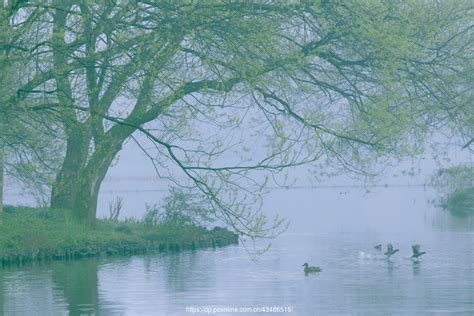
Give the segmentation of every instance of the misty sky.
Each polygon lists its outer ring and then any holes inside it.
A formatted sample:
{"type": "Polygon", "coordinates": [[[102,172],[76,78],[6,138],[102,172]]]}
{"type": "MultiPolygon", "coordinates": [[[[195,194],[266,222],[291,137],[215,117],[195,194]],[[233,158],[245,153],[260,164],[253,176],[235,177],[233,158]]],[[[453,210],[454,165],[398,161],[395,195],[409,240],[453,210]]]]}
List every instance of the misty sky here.
{"type": "MultiPolygon", "coordinates": [[[[434,193],[431,188],[415,187],[395,188],[371,187],[370,183],[383,184],[423,184],[439,166],[427,152],[423,158],[418,158],[413,161],[406,161],[395,167],[391,167],[371,182],[367,182],[368,187],[344,188],[324,188],[312,189],[311,186],[342,185],[350,185],[364,186],[364,180],[345,175],[329,178],[313,179],[306,166],[290,169],[289,175],[297,180],[293,189],[275,188],[264,198],[263,210],[270,215],[279,214],[289,220],[291,224],[288,232],[341,231],[377,231],[382,230],[395,232],[405,229],[416,231],[425,226],[426,218],[433,210],[426,210],[426,200],[434,198],[434,193]],[[403,171],[413,169],[418,173],[414,176],[403,175],[403,171]],[[420,211],[417,201],[424,207],[420,211]]],[[[145,211],[145,205],[159,204],[167,193],[169,182],[157,178],[155,171],[149,159],[133,141],[128,141],[115,163],[110,169],[102,185],[98,205],[98,217],[107,217],[109,202],[115,200],[118,195],[124,198],[124,205],[121,216],[141,218],[145,211]]],[[[472,155],[467,151],[453,146],[449,152],[448,159],[441,162],[444,167],[473,161],[472,155]]],[[[19,193],[18,185],[6,187],[5,198],[6,204],[35,204],[33,197],[19,193]]]]}

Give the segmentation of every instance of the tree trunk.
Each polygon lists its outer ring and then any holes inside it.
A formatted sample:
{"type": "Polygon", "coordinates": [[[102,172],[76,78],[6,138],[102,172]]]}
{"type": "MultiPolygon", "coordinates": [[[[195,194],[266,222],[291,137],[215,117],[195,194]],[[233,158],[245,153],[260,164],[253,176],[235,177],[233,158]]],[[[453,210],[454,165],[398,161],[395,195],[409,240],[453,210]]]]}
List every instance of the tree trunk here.
{"type": "Polygon", "coordinates": [[[2,143],[0,141],[0,213],[4,212],[3,211],[3,196],[4,178],[4,148],[2,143]]]}
{"type": "Polygon", "coordinates": [[[67,141],[67,148],[65,160],[53,186],[51,201],[51,207],[71,210],[73,215],[77,220],[86,224],[91,224],[96,220],[97,203],[100,186],[113,160],[122,147],[122,145],[126,138],[130,136],[135,129],[131,127],[119,126],[108,132],[94,147],[94,152],[89,157],[89,145],[91,138],[90,130],[81,126],[68,135],[70,135],[67,141]]]}
{"type": "MultiPolygon", "coordinates": [[[[4,144],[0,138],[0,213],[4,212],[3,211],[3,199],[4,177],[4,144]]],[[[8,4],[8,0],[2,0],[3,7],[0,11],[0,15],[2,15],[2,19],[0,21],[0,43],[6,43],[6,35],[9,28],[8,25],[7,19],[3,17],[5,13],[4,8],[7,8],[8,4]]],[[[0,64],[0,69],[2,69],[2,72],[7,73],[9,68],[8,67],[8,60],[6,57],[6,50],[1,49],[0,54],[0,60],[3,60],[0,64]]],[[[9,78],[8,74],[4,75],[2,73],[2,78],[0,79],[0,83],[3,87],[4,80],[9,78]]],[[[4,128],[0,122],[0,129],[4,128]]]]}
{"type": "Polygon", "coordinates": [[[77,189],[71,210],[73,211],[73,216],[79,221],[88,224],[92,224],[96,218],[98,195],[100,188],[102,182],[108,169],[108,165],[107,168],[99,173],[98,171],[94,172],[87,172],[80,176],[80,184],[77,189]]]}
{"type": "Polygon", "coordinates": [[[76,184],[76,189],[74,202],[71,208],[76,219],[87,224],[92,224],[96,219],[97,206],[98,196],[101,184],[116,154],[121,150],[123,140],[114,139],[107,139],[98,146],[97,146],[96,150],[89,160],[86,167],[82,171],[76,184]]]}
{"type": "Polygon", "coordinates": [[[78,188],[80,176],[87,160],[87,154],[90,138],[84,136],[80,130],[75,130],[67,140],[66,156],[52,188],[51,199],[51,207],[59,209],[73,209],[76,195],[78,188]]]}

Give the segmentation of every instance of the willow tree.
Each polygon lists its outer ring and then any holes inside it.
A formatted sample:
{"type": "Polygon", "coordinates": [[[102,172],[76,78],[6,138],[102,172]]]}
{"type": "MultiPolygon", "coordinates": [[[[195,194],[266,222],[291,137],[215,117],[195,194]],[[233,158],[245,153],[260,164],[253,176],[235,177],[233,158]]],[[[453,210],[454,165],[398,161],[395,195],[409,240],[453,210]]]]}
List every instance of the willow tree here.
{"type": "Polygon", "coordinates": [[[23,21],[35,13],[43,39],[28,45],[28,52],[42,54],[42,64],[10,100],[10,104],[38,96],[49,101],[33,107],[53,113],[62,124],[66,145],[63,162],[52,188],[51,207],[72,209],[78,218],[87,222],[94,222],[100,186],[112,162],[128,139],[136,140],[153,162],[159,175],[196,190],[206,197],[211,211],[239,232],[252,236],[268,235],[280,222],[267,223],[259,208],[259,195],[272,175],[293,166],[326,162],[356,171],[364,170],[374,164],[377,158],[412,153],[429,125],[433,127],[444,99],[454,96],[457,90],[442,82],[457,75],[457,61],[465,56],[466,39],[472,18],[469,0],[463,3],[342,1],[308,1],[295,4],[272,3],[145,1],[56,1],[47,5],[41,1],[20,2],[16,19],[23,21]],[[143,144],[143,135],[153,145],[143,144]]]}
{"type": "Polygon", "coordinates": [[[22,11],[22,5],[26,5],[26,1],[4,1],[0,11],[0,68],[2,72],[0,79],[0,157],[0,166],[1,174],[20,183],[23,189],[35,194],[38,199],[44,199],[51,176],[56,173],[60,155],[62,141],[61,132],[52,113],[34,110],[45,106],[44,102],[49,102],[40,94],[22,94],[22,89],[30,90],[40,84],[45,82],[47,78],[41,78],[41,70],[44,66],[44,51],[35,46],[45,40],[40,17],[46,11],[37,9],[28,12],[22,11]]]}

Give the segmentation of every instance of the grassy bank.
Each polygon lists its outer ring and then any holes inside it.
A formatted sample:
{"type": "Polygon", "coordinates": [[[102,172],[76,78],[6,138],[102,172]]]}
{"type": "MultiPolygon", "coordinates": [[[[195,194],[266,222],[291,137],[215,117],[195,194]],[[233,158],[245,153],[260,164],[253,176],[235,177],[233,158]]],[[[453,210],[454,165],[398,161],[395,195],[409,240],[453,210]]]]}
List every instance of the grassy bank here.
{"type": "Polygon", "coordinates": [[[0,261],[2,266],[13,264],[23,264],[36,261],[59,260],[66,260],[105,255],[128,254],[144,253],[151,250],[172,251],[210,247],[218,247],[238,243],[238,236],[225,229],[216,227],[212,231],[193,225],[185,225],[181,226],[160,224],[152,225],[139,221],[131,221],[119,222],[104,220],[99,220],[92,226],[88,227],[74,221],[68,212],[59,210],[28,208],[22,207],[5,207],[3,212],[0,216],[0,261]]]}

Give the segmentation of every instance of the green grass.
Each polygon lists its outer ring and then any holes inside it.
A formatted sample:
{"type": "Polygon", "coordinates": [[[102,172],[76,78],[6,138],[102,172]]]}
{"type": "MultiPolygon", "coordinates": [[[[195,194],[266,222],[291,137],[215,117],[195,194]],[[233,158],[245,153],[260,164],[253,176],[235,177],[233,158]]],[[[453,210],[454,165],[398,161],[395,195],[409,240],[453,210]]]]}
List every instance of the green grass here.
{"type": "Polygon", "coordinates": [[[67,211],[61,210],[43,209],[6,206],[0,217],[0,265],[15,262],[55,259],[69,259],[107,254],[144,252],[150,249],[170,250],[191,249],[203,247],[223,246],[237,242],[237,236],[226,230],[208,230],[202,227],[191,225],[180,226],[163,224],[153,225],[147,224],[141,221],[131,220],[120,222],[104,220],[97,220],[93,226],[86,226],[75,221],[67,211]]]}

